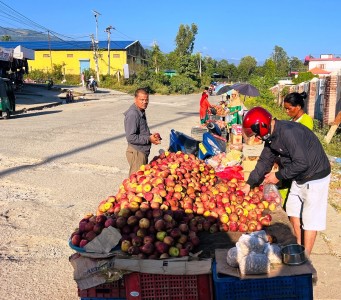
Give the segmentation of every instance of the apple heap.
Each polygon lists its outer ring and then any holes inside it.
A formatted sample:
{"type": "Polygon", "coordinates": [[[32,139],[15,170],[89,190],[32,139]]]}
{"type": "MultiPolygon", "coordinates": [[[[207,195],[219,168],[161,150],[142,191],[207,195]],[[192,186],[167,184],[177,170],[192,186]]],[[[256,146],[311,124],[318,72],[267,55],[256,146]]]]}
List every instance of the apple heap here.
{"type": "Polygon", "coordinates": [[[140,169],[122,182],[117,193],[100,202],[97,209],[96,215],[87,215],[79,222],[79,227],[71,236],[72,245],[82,247],[100,233],[104,227],[112,226],[119,229],[122,235],[121,250],[129,254],[143,257],[164,258],[170,256],[183,256],[200,242],[195,233],[202,231],[208,231],[212,233],[219,231],[228,231],[251,232],[260,230],[265,226],[270,226],[272,217],[266,210],[275,210],[276,202],[264,200],[263,186],[253,188],[246,196],[240,189],[246,184],[244,180],[231,179],[218,182],[214,168],[192,154],[179,153],[166,152],[156,157],[148,164],[142,165],[140,169]]]}

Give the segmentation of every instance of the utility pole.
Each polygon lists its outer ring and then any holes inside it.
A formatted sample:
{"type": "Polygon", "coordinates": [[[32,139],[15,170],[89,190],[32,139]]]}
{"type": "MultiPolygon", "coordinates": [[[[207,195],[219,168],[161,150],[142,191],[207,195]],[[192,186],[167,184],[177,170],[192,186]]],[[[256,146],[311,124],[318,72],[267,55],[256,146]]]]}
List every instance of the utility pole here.
{"type": "Polygon", "coordinates": [[[114,29],[111,25],[107,27],[105,31],[108,33],[108,75],[110,75],[110,37],[111,31],[109,30],[114,29]]]}
{"type": "Polygon", "coordinates": [[[96,72],[97,82],[99,82],[99,74],[98,57],[98,23],[98,16],[101,15],[100,13],[94,10],[92,10],[94,14],[96,22],[96,39],[94,43],[93,39],[93,35],[92,38],[94,49],[94,56],[96,68],[96,72]]]}
{"type": "Polygon", "coordinates": [[[51,71],[51,75],[53,71],[52,53],[51,50],[51,42],[50,35],[50,31],[48,31],[48,41],[49,47],[50,59],[51,71]]]}
{"type": "Polygon", "coordinates": [[[97,80],[99,83],[99,75],[98,62],[97,45],[93,34],[90,35],[91,38],[93,51],[93,55],[95,62],[96,70],[96,74],[97,80]]]}

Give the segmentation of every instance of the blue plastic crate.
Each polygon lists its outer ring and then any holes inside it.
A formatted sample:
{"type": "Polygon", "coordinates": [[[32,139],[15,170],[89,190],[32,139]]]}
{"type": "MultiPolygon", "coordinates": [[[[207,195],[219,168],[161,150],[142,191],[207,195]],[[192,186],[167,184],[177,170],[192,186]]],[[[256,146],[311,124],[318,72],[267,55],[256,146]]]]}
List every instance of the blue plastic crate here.
{"type": "Polygon", "coordinates": [[[312,274],[301,275],[297,276],[287,276],[253,279],[242,279],[235,277],[216,273],[216,263],[214,262],[212,267],[215,297],[216,300],[251,300],[255,299],[259,300],[262,299],[270,300],[274,299],[297,300],[313,300],[313,293],[312,274]]]}

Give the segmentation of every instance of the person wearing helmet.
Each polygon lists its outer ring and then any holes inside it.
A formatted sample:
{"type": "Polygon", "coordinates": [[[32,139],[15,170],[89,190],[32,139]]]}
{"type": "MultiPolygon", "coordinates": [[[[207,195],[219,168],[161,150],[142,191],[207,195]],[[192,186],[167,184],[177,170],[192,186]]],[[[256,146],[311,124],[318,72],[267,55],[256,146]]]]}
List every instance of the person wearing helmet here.
{"type": "Polygon", "coordinates": [[[251,172],[246,184],[242,189],[245,194],[249,194],[250,188],[263,183],[276,184],[283,180],[292,180],[291,186],[286,205],[286,210],[293,228],[298,243],[304,246],[307,254],[310,255],[316,238],[317,232],[326,229],[326,219],[327,205],[331,168],[328,158],[320,142],[314,133],[304,125],[296,122],[273,119],[271,114],[262,107],[254,107],[245,116],[243,122],[243,132],[248,137],[255,135],[261,138],[264,142],[264,147],[258,161],[254,171],[251,172]],[[278,159],[282,167],[276,172],[270,172],[276,159],[278,159]]]}

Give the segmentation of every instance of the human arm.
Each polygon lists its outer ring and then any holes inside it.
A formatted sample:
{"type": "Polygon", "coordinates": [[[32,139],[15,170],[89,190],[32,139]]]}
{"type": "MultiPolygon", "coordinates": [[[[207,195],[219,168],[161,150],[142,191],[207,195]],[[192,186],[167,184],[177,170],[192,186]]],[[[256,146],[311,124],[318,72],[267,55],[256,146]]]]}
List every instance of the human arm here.
{"type": "Polygon", "coordinates": [[[124,124],[125,128],[126,138],[129,144],[136,145],[147,145],[152,143],[151,138],[151,134],[148,127],[146,119],[144,115],[139,115],[139,112],[136,110],[128,110],[125,116],[124,124]]]}
{"type": "Polygon", "coordinates": [[[297,126],[294,122],[293,127],[282,130],[280,138],[282,144],[280,148],[281,148],[282,152],[281,157],[281,161],[283,166],[280,170],[275,173],[276,177],[280,180],[285,179],[294,179],[302,174],[306,172],[309,167],[309,160],[307,152],[315,150],[310,148],[309,144],[309,135],[313,133],[304,126],[300,125],[297,126]]]}
{"type": "Polygon", "coordinates": [[[257,162],[255,169],[251,172],[249,177],[247,181],[247,184],[251,187],[261,184],[264,178],[265,174],[269,173],[271,170],[273,166],[276,157],[277,157],[271,150],[270,146],[266,143],[262,152],[257,162]]]}

